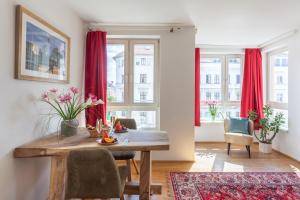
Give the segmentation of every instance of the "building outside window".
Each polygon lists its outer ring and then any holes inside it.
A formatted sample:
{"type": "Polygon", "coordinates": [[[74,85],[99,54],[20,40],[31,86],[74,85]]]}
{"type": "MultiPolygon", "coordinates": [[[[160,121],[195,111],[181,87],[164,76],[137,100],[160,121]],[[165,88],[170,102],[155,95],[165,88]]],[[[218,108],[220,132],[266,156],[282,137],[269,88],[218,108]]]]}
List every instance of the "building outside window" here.
{"type": "Polygon", "coordinates": [[[206,92],[206,100],[211,100],[211,92],[207,91],[209,92],[206,92]]]}
{"type": "Polygon", "coordinates": [[[240,84],[240,74],[237,74],[236,77],[236,84],[240,84]]]}
{"type": "Polygon", "coordinates": [[[108,58],[107,63],[107,118],[109,121],[111,116],[131,118],[135,118],[138,128],[153,129],[159,129],[159,101],[157,88],[159,88],[157,79],[158,79],[158,44],[158,40],[118,39],[109,39],[107,46],[107,54],[108,58]]]}
{"type": "Polygon", "coordinates": [[[147,99],[147,92],[145,91],[140,91],[140,98],[141,102],[145,102],[147,99]]]}
{"type": "MultiPolygon", "coordinates": [[[[217,101],[219,110],[225,116],[229,116],[234,117],[239,116],[240,112],[240,95],[241,89],[242,59],[242,55],[224,55],[202,54],[200,61],[200,75],[201,79],[200,90],[200,94],[206,94],[204,95],[200,95],[201,101],[201,110],[200,108],[201,116],[201,121],[210,121],[211,119],[206,101],[217,101]],[[214,84],[211,84],[211,77],[212,73],[214,76],[214,84]]],[[[217,120],[222,120],[222,116],[220,114],[217,118],[217,120]]]]}
{"type": "Polygon", "coordinates": [[[140,83],[147,83],[147,74],[140,74],[140,83]]]}
{"type": "Polygon", "coordinates": [[[277,75],[276,79],[277,81],[275,82],[279,85],[282,85],[283,83],[283,76],[281,75],[277,75]]]}
{"type": "Polygon", "coordinates": [[[218,102],[220,99],[220,93],[219,92],[215,92],[214,95],[214,100],[215,98],[218,102]]]}
{"type": "Polygon", "coordinates": [[[217,75],[215,75],[214,82],[214,84],[220,84],[220,77],[217,75]]]}
{"type": "Polygon", "coordinates": [[[206,84],[211,84],[211,74],[207,74],[206,77],[206,84]]]}
{"type": "Polygon", "coordinates": [[[142,57],[144,58],[141,58],[141,65],[146,65],[146,57],[142,57]]]}
{"type": "Polygon", "coordinates": [[[268,56],[268,89],[267,93],[268,103],[274,110],[274,115],[276,112],[280,112],[284,113],[285,121],[285,125],[284,123],[283,129],[288,129],[288,51],[284,49],[280,49],[268,53],[267,58],[268,56]]]}

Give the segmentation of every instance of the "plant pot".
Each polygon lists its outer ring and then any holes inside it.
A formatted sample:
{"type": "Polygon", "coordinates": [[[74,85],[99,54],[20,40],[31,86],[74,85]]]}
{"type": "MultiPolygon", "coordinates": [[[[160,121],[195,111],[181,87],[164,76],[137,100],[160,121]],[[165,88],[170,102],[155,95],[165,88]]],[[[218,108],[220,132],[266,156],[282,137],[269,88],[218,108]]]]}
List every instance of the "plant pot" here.
{"type": "Polygon", "coordinates": [[[259,142],[259,151],[263,153],[272,153],[272,144],[263,143],[259,142]]]}
{"type": "Polygon", "coordinates": [[[78,130],[79,123],[77,119],[72,119],[74,120],[63,120],[61,123],[61,135],[64,137],[69,137],[77,134],[78,130]]]}

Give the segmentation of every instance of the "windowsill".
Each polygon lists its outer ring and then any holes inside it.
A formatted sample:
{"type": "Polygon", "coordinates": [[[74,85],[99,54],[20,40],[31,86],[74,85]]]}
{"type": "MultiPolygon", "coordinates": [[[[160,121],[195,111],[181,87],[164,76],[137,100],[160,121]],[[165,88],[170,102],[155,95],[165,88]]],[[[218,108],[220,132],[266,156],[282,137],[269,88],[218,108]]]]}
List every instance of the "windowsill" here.
{"type": "Polygon", "coordinates": [[[288,131],[288,128],[283,128],[279,129],[279,131],[284,133],[288,133],[289,129],[288,131]]]}

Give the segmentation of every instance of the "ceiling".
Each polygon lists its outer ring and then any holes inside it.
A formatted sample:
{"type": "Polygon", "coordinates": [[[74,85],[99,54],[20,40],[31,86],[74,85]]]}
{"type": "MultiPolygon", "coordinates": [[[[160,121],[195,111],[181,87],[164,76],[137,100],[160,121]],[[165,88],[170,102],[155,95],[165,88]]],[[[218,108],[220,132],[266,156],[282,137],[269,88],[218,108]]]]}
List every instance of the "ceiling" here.
{"type": "Polygon", "coordinates": [[[82,19],[87,22],[133,24],[147,24],[176,23],[191,24],[197,27],[196,44],[223,45],[236,45],[241,46],[254,45],[258,45],[289,31],[300,27],[300,0],[66,0],[66,3],[77,12],[82,19]]]}

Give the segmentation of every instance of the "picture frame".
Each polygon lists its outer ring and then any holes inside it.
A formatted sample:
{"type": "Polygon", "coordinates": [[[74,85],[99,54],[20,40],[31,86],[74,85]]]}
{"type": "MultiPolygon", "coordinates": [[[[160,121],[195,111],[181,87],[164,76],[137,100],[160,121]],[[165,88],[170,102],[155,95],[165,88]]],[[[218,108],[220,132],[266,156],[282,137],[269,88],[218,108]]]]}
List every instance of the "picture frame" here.
{"type": "Polygon", "coordinates": [[[69,83],[70,79],[70,48],[71,42],[70,37],[27,9],[20,5],[16,6],[16,29],[15,60],[15,78],[23,80],[63,83],[69,83]]]}

